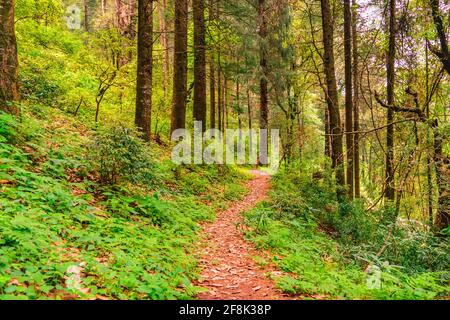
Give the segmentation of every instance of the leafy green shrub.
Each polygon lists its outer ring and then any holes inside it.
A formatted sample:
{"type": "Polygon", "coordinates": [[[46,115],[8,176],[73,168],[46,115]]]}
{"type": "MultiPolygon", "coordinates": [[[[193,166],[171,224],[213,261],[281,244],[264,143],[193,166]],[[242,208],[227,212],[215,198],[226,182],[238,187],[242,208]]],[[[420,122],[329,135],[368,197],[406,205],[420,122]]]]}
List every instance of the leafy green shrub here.
{"type": "Polygon", "coordinates": [[[149,154],[143,141],[138,138],[138,134],[132,129],[121,126],[117,126],[99,130],[96,135],[92,144],[89,149],[89,156],[93,163],[94,168],[98,171],[102,184],[115,184],[122,178],[134,183],[149,183],[153,180],[152,165],[149,154]]]}
{"type": "Polygon", "coordinates": [[[15,118],[15,117],[1,111],[0,112],[0,143],[3,142],[12,142],[13,138],[16,137],[18,124],[15,118]]]}
{"type": "Polygon", "coordinates": [[[22,97],[26,98],[30,101],[36,102],[48,105],[54,105],[57,100],[56,98],[63,94],[63,91],[59,84],[56,80],[51,80],[46,77],[40,71],[36,70],[32,70],[28,72],[21,72],[20,77],[21,84],[20,89],[22,97]]]}
{"type": "Polygon", "coordinates": [[[270,201],[259,206],[246,215],[246,222],[250,229],[248,236],[260,247],[272,250],[275,255],[274,260],[283,271],[291,274],[278,280],[278,285],[287,293],[313,295],[332,298],[359,299],[431,299],[447,295],[450,291],[448,284],[450,274],[447,269],[450,262],[448,239],[439,238],[425,230],[406,229],[391,223],[392,208],[388,207],[368,212],[359,201],[338,203],[333,189],[329,187],[327,179],[315,180],[312,172],[304,167],[293,167],[277,174],[273,179],[270,201]],[[380,269],[381,288],[371,288],[367,283],[369,276],[364,271],[368,265],[375,266],[380,269]]]}

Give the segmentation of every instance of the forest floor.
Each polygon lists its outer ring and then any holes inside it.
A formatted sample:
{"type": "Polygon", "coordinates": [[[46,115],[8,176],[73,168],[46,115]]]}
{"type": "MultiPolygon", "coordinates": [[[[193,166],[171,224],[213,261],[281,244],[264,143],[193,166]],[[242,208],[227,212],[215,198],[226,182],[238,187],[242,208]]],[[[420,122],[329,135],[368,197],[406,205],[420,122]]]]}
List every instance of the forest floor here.
{"type": "Polygon", "coordinates": [[[266,254],[257,250],[252,244],[244,239],[243,228],[243,218],[242,213],[251,209],[267,197],[269,187],[270,175],[257,170],[251,170],[252,180],[247,183],[246,187],[248,194],[240,201],[235,203],[228,209],[219,213],[215,222],[203,225],[203,230],[208,238],[200,262],[202,270],[201,278],[198,285],[208,290],[198,294],[197,298],[201,300],[256,300],[279,299],[288,299],[288,297],[275,287],[275,282],[270,278],[282,275],[273,264],[258,264],[254,259],[258,257],[264,257],[266,254]]]}

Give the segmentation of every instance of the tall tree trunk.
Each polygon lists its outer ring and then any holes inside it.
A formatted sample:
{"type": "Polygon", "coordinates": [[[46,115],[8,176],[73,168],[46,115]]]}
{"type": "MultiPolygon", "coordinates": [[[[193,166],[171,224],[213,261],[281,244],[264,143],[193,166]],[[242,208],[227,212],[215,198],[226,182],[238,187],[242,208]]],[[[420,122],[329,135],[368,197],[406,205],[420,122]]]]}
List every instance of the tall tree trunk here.
{"type": "Polygon", "coordinates": [[[222,96],[222,109],[221,107],[222,115],[221,117],[222,121],[222,125],[221,123],[222,128],[225,132],[226,128],[225,123],[225,117],[227,105],[226,94],[227,96],[227,80],[225,75],[225,73],[223,77],[222,96]]]}
{"type": "Polygon", "coordinates": [[[325,108],[324,117],[325,137],[325,156],[330,157],[330,159],[332,155],[331,152],[332,147],[331,146],[332,141],[332,137],[330,134],[330,126],[329,117],[328,104],[325,108]]]}
{"type": "Polygon", "coordinates": [[[90,32],[91,31],[90,26],[90,17],[91,13],[90,11],[89,0],[84,0],[83,4],[84,8],[84,21],[83,19],[84,28],[86,32],[90,32]]]}
{"type": "Polygon", "coordinates": [[[204,0],[193,0],[194,30],[194,93],[193,116],[194,120],[202,123],[204,131],[206,128],[206,65],[205,42],[204,6],[204,0]]]}
{"type": "MultiPolygon", "coordinates": [[[[115,0],[116,19],[115,23],[121,35],[129,40],[133,40],[135,37],[135,12],[136,0],[128,0],[126,3],[125,0],[115,0]]],[[[117,53],[116,62],[118,68],[128,63],[132,58],[131,51],[128,50],[128,55],[124,55],[120,52],[117,53]]],[[[123,43],[124,49],[128,48],[128,43],[123,43]]]]}
{"type": "MultiPolygon", "coordinates": [[[[216,122],[216,84],[215,71],[216,73],[215,66],[215,56],[214,47],[211,43],[210,52],[210,109],[210,128],[215,130],[216,122]]],[[[208,10],[209,24],[214,23],[216,14],[215,0],[208,0],[208,10]]]]}
{"type": "MultiPolygon", "coordinates": [[[[258,0],[259,27],[260,47],[260,67],[261,71],[260,86],[260,117],[259,121],[260,129],[268,129],[268,72],[267,49],[267,35],[266,6],[266,0],[258,0]]],[[[263,152],[260,156],[259,162],[263,164],[267,164],[268,160],[263,152]]],[[[266,145],[266,151],[268,146],[266,145]]]]}
{"type": "Polygon", "coordinates": [[[184,129],[185,126],[187,95],[187,40],[188,18],[188,0],[175,0],[175,20],[174,53],[173,98],[172,117],[171,130],[172,132],[177,129],[184,129]]]}
{"type": "Polygon", "coordinates": [[[11,103],[19,99],[18,90],[17,78],[18,76],[18,62],[16,41],[14,23],[14,0],[0,0],[0,110],[18,116],[20,111],[18,107],[11,103]]]}
{"type": "Polygon", "coordinates": [[[361,194],[360,189],[360,161],[359,130],[359,72],[358,43],[357,23],[358,19],[357,6],[356,0],[352,0],[352,5],[353,9],[352,16],[352,35],[353,53],[352,51],[353,59],[353,111],[354,121],[353,125],[355,134],[354,135],[354,147],[353,151],[354,161],[354,190],[356,198],[360,198],[361,194]]]}
{"type": "Polygon", "coordinates": [[[153,0],[138,0],[138,46],[137,69],[136,102],[136,108],[135,123],[136,125],[142,133],[144,141],[150,141],[151,137],[151,120],[152,98],[152,84],[153,42],[153,0]]]}
{"type": "Polygon", "coordinates": [[[353,176],[354,172],[353,159],[353,150],[354,146],[353,139],[353,119],[352,74],[352,41],[351,28],[352,24],[351,19],[351,11],[350,0],[344,0],[344,40],[345,62],[345,117],[346,139],[346,146],[347,168],[346,172],[347,192],[349,199],[353,199],[354,195],[354,191],[353,176]]]}
{"type": "Polygon", "coordinates": [[[169,57],[168,36],[167,29],[166,16],[167,0],[158,0],[157,4],[159,23],[160,39],[160,43],[163,50],[163,62],[162,66],[163,78],[163,88],[164,96],[166,99],[168,94],[169,70],[169,57]]]}
{"type": "MultiPolygon", "coordinates": [[[[396,15],[395,0],[390,0],[389,7],[389,45],[386,64],[387,74],[387,105],[394,105],[394,92],[395,70],[395,37],[396,33],[395,20],[396,15]]],[[[394,116],[394,112],[390,107],[387,111],[387,124],[386,147],[387,151],[386,158],[386,170],[385,174],[386,178],[386,190],[385,195],[386,199],[393,201],[395,196],[394,182],[394,125],[392,124],[394,116]]]]}
{"type": "MultiPolygon", "coordinates": [[[[429,0],[435,27],[439,41],[440,46],[440,50],[435,49],[431,48],[433,53],[438,57],[447,73],[450,74],[450,54],[448,46],[448,42],[446,32],[446,27],[444,23],[442,18],[445,15],[441,13],[439,6],[439,0],[429,0]]],[[[447,29],[448,31],[448,24],[447,29]]]]}
{"type": "Polygon", "coordinates": [[[435,221],[435,228],[439,231],[449,228],[450,223],[450,175],[447,173],[450,172],[450,159],[444,155],[443,148],[444,138],[440,132],[437,119],[432,121],[434,154],[433,159],[435,167],[436,176],[438,191],[438,208],[435,221]]]}
{"type": "MultiPolygon", "coordinates": [[[[432,160],[431,153],[428,146],[426,154],[427,174],[428,196],[428,217],[430,229],[434,225],[433,208],[433,186],[432,167],[433,165],[432,160]]],[[[425,72],[426,88],[426,101],[425,110],[427,119],[430,119],[430,103],[429,96],[430,98],[429,81],[429,62],[428,47],[426,42],[425,44],[425,58],[426,68],[425,72]]],[[[426,133],[427,141],[427,146],[430,142],[430,128],[427,128],[427,135],[426,133]]]]}
{"type": "Polygon", "coordinates": [[[216,123],[215,124],[216,115],[216,109],[215,88],[215,70],[214,57],[212,56],[210,60],[210,128],[214,130],[216,123]]]}
{"type": "Polygon", "coordinates": [[[223,92],[222,85],[222,77],[220,63],[221,65],[221,56],[219,51],[218,58],[217,74],[218,88],[218,129],[223,132],[222,119],[222,113],[223,99],[222,90],[223,92]]]}
{"type": "Polygon", "coordinates": [[[334,28],[333,25],[333,20],[330,8],[329,0],[321,0],[322,21],[324,52],[324,68],[326,79],[326,88],[327,92],[326,97],[328,108],[330,123],[330,133],[332,136],[332,166],[335,171],[337,186],[337,194],[340,199],[345,193],[345,181],[343,163],[343,141],[342,132],[339,109],[338,97],[335,71],[333,39],[334,28]]]}

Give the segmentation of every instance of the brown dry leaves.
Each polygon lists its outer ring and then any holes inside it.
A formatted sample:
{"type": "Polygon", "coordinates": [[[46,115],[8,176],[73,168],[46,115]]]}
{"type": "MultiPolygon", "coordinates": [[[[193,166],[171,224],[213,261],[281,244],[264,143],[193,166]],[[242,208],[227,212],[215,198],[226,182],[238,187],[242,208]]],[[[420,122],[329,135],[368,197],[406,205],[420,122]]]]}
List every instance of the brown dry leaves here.
{"type": "Polygon", "coordinates": [[[228,210],[219,213],[215,223],[206,225],[202,227],[208,238],[208,244],[204,251],[204,255],[200,262],[202,267],[202,279],[198,285],[209,290],[198,295],[200,300],[255,300],[284,299],[288,298],[276,289],[272,280],[265,275],[279,272],[271,265],[260,267],[251,257],[265,255],[255,250],[253,246],[243,238],[238,226],[243,224],[242,212],[249,210],[266,197],[269,189],[270,176],[255,169],[252,173],[254,177],[247,185],[248,195],[241,201],[232,205],[228,210]]]}

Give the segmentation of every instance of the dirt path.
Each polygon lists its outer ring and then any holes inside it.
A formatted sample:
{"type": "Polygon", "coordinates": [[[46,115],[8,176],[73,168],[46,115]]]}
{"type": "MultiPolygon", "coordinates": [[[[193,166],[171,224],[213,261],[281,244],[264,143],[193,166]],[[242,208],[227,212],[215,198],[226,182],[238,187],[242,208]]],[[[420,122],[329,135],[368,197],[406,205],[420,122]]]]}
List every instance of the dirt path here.
{"type": "Polygon", "coordinates": [[[280,273],[275,270],[273,266],[261,267],[253,260],[251,256],[261,255],[249,242],[245,241],[242,234],[238,229],[238,225],[244,222],[241,213],[250,209],[266,197],[269,187],[270,176],[262,172],[256,170],[252,171],[253,179],[247,184],[248,194],[244,199],[236,203],[227,210],[219,213],[215,222],[204,226],[203,230],[207,235],[209,241],[201,261],[202,273],[202,279],[198,285],[209,290],[196,296],[201,300],[256,300],[285,299],[284,295],[276,289],[273,281],[265,275],[271,273],[276,275],[280,273]]]}

